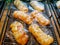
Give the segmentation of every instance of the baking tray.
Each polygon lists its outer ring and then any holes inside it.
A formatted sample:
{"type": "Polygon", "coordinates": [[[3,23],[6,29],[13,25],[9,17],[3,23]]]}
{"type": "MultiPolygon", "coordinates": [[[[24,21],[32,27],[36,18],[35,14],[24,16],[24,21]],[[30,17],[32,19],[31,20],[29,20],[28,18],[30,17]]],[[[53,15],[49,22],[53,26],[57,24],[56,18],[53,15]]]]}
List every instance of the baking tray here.
{"type": "MultiPolygon", "coordinates": [[[[10,29],[10,27],[9,27],[12,22],[17,21],[21,22],[24,26],[25,29],[24,29],[29,36],[29,39],[26,45],[41,45],[36,40],[34,37],[31,33],[29,33],[28,28],[29,25],[26,24],[20,20],[14,18],[12,17],[12,14],[15,10],[19,10],[13,5],[13,3],[10,4],[10,10],[9,10],[8,15],[7,15],[8,21],[7,21],[7,24],[4,35],[3,35],[2,45],[19,45],[18,43],[16,43],[16,41],[15,41],[14,37],[12,36],[12,33],[10,29]]],[[[51,35],[54,38],[54,42],[51,45],[58,45],[58,42],[55,34],[54,29],[51,22],[49,26],[41,26],[41,25],[39,25],[41,27],[42,31],[44,31],[47,34],[51,35]]],[[[48,7],[46,6],[48,4],[44,2],[42,2],[44,4],[45,10],[44,12],[42,12],[44,14],[45,17],[49,19],[51,19],[51,16],[48,14],[49,12],[47,10],[48,7]],[[47,12],[48,12],[48,13],[47,12]]],[[[29,2],[24,2],[27,6],[29,10],[29,13],[32,12],[34,9],[30,6],[29,2]]],[[[34,23],[39,24],[37,22],[34,23]]]]}
{"type": "Polygon", "coordinates": [[[56,5],[57,0],[53,0],[53,3],[50,3],[51,9],[52,11],[50,12],[54,11],[53,12],[52,14],[54,15],[52,15],[54,19],[55,23],[56,26],[58,30],[57,30],[59,34],[59,38],[60,36],[60,25],[59,27],[60,23],[60,20],[59,22],[60,18],[60,14],[59,10],[56,5]]]}
{"type": "Polygon", "coordinates": [[[56,0],[53,4],[56,11],[58,15],[57,14],[58,18],[57,16],[58,19],[60,17],[59,12],[60,14],[60,9],[58,9],[56,3],[57,2],[56,0]]]}
{"type": "Polygon", "coordinates": [[[0,13],[2,8],[3,8],[5,2],[6,1],[2,0],[0,2],[0,13]]]}
{"type": "Polygon", "coordinates": [[[58,0],[53,0],[52,6],[53,4],[54,12],[56,13],[56,17],[58,20],[58,21],[60,25],[59,19],[60,21],[60,9],[58,9],[56,3],[58,0]]]}
{"type": "Polygon", "coordinates": [[[1,14],[5,4],[5,0],[0,0],[0,20],[2,16],[1,14]]]}

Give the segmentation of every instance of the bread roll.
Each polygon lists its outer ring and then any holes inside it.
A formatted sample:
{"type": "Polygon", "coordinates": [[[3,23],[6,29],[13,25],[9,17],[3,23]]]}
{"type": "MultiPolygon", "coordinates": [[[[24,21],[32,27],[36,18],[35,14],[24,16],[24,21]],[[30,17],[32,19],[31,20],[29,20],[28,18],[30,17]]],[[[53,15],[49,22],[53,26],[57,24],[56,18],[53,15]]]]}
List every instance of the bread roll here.
{"type": "Polygon", "coordinates": [[[36,1],[31,1],[30,4],[34,9],[40,11],[40,12],[44,11],[44,6],[41,2],[40,4],[36,1]]]}
{"type": "Polygon", "coordinates": [[[33,18],[25,13],[21,11],[14,11],[13,16],[14,17],[21,20],[27,24],[31,24],[33,20],[33,18]]]}
{"type": "Polygon", "coordinates": [[[20,45],[25,45],[26,44],[28,40],[28,36],[24,30],[23,26],[20,22],[14,21],[16,22],[13,22],[10,26],[12,33],[17,43],[22,44],[20,45]]]}
{"type": "Polygon", "coordinates": [[[28,8],[22,3],[23,2],[19,0],[15,0],[14,3],[14,4],[19,10],[24,12],[28,12],[28,8]]]}
{"type": "Polygon", "coordinates": [[[53,37],[52,37],[49,35],[48,35],[41,30],[37,24],[33,24],[29,26],[29,32],[33,34],[33,35],[36,39],[41,45],[49,45],[54,42],[52,41],[54,40],[53,37]]]}
{"type": "Polygon", "coordinates": [[[31,12],[31,14],[30,14],[32,17],[38,19],[36,21],[41,25],[45,26],[50,24],[50,22],[47,18],[42,15],[44,14],[37,12],[39,11],[34,10],[36,11],[31,12]]]}

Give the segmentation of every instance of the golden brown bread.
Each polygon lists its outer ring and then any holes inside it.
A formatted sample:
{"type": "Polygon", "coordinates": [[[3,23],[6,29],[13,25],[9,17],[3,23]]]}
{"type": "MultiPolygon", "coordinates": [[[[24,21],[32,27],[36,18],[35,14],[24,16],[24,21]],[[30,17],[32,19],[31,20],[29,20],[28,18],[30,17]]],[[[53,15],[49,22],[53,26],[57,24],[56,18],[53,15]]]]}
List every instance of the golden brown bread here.
{"type": "Polygon", "coordinates": [[[14,4],[19,10],[24,12],[28,12],[28,8],[19,0],[15,0],[14,3],[14,4]]]}
{"type": "Polygon", "coordinates": [[[33,20],[33,18],[25,13],[21,11],[14,11],[13,16],[14,17],[21,20],[27,24],[31,24],[33,20]]]}
{"type": "Polygon", "coordinates": [[[41,25],[45,26],[50,24],[50,21],[45,17],[44,17],[42,13],[40,13],[36,10],[32,12],[31,11],[31,15],[32,17],[38,19],[36,21],[41,25]]]}
{"type": "Polygon", "coordinates": [[[34,9],[40,12],[44,11],[44,5],[42,3],[40,4],[39,5],[38,1],[31,1],[30,4],[34,9]]]}
{"type": "Polygon", "coordinates": [[[49,45],[54,42],[52,41],[54,40],[53,37],[52,37],[49,35],[48,35],[41,30],[37,24],[31,24],[29,27],[30,34],[31,32],[36,39],[41,45],[49,45]]]}
{"type": "Polygon", "coordinates": [[[10,27],[14,37],[17,42],[18,43],[22,45],[25,45],[26,44],[28,40],[28,36],[24,30],[23,25],[19,22],[16,21],[14,22],[10,25],[10,27]]]}

